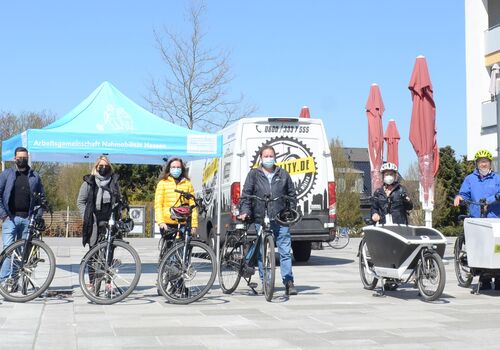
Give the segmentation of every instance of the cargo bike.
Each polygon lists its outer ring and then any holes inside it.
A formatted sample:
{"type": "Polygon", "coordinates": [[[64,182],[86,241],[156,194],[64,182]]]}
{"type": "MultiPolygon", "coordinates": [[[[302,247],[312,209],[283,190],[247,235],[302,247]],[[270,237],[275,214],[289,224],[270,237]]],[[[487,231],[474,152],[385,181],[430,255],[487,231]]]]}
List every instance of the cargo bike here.
{"type": "Polygon", "coordinates": [[[418,226],[392,224],[372,225],[363,227],[363,237],[359,246],[359,269],[361,280],[365,289],[374,290],[380,280],[381,288],[376,295],[384,295],[388,285],[392,287],[388,290],[395,290],[399,285],[413,282],[418,289],[420,297],[425,301],[434,301],[440,297],[444,289],[446,278],[445,269],[442,260],[446,245],[446,238],[438,231],[432,228],[418,226]]]}
{"type": "MultiPolygon", "coordinates": [[[[500,218],[486,218],[487,212],[487,204],[486,200],[481,200],[477,202],[465,200],[461,203],[467,206],[476,205],[480,206],[480,218],[473,218],[466,215],[460,215],[458,219],[464,219],[464,233],[458,236],[455,242],[454,253],[455,271],[459,286],[466,287],[470,286],[475,276],[479,277],[476,288],[470,291],[474,294],[479,294],[481,287],[483,277],[491,277],[500,276],[500,218]]],[[[500,289],[496,285],[495,289],[500,289]]]]}

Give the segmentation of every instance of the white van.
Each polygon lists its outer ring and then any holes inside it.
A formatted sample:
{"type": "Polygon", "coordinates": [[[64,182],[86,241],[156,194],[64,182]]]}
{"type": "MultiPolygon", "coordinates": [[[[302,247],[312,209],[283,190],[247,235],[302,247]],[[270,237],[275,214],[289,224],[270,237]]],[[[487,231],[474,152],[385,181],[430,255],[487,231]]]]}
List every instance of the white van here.
{"type": "Polygon", "coordinates": [[[223,156],[221,166],[217,158],[192,161],[189,166],[189,172],[197,197],[202,197],[207,209],[206,213],[200,215],[198,233],[214,247],[217,218],[216,212],[217,178],[220,168],[222,173],[222,201],[221,242],[224,241],[225,232],[230,223],[235,219],[234,215],[239,203],[239,198],[249,170],[257,164],[259,158],[258,153],[260,147],[267,144],[275,147],[277,164],[289,172],[296,188],[299,208],[303,215],[301,222],[291,228],[293,254],[296,261],[307,261],[311,255],[311,242],[329,241],[333,239],[336,219],[336,199],[333,167],[328,140],[321,120],[305,118],[244,118],[223,129],[223,156]]]}

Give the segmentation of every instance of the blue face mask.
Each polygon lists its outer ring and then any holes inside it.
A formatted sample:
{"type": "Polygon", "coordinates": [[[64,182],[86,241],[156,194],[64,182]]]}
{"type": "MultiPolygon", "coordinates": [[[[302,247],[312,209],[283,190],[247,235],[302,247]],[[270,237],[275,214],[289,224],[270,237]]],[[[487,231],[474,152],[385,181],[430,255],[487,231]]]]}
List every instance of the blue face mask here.
{"type": "Polygon", "coordinates": [[[182,169],[180,168],[171,168],[170,171],[170,176],[171,174],[174,178],[178,179],[182,172],[182,169]]]}
{"type": "Polygon", "coordinates": [[[263,167],[268,168],[272,168],[274,166],[275,162],[275,158],[264,158],[263,157],[262,162],[263,167]]]}

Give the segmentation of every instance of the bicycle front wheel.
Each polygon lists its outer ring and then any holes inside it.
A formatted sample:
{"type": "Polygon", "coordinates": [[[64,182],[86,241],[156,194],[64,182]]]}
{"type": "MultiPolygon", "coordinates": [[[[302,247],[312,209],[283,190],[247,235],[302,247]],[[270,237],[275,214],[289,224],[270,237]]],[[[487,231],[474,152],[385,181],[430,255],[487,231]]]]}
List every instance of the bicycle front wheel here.
{"type": "Polygon", "coordinates": [[[6,248],[0,257],[0,270],[2,276],[0,282],[0,293],[6,300],[14,302],[26,302],[35,299],[47,290],[54,277],[56,266],[54,254],[48,246],[43,241],[37,240],[32,240],[29,249],[27,262],[23,264],[23,259],[24,247],[26,240],[18,240],[6,248]]]}
{"type": "Polygon", "coordinates": [[[444,289],[446,277],[445,276],[445,269],[441,257],[435,252],[425,252],[423,258],[423,259],[418,262],[416,276],[418,288],[422,297],[426,301],[433,301],[440,297],[444,289]]]}
{"type": "Polygon", "coordinates": [[[348,244],[350,240],[349,230],[346,228],[340,228],[336,230],[335,236],[333,240],[329,242],[327,242],[329,246],[335,249],[341,249],[345,248],[348,244]]]}
{"type": "Polygon", "coordinates": [[[91,301],[97,304],[109,305],[121,301],[130,295],[139,282],[141,271],[141,262],[139,256],[133,247],[124,241],[114,240],[111,244],[108,251],[108,242],[102,242],[91,249],[83,258],[80,266],[79,277],[80,286],[84,295],[91,301]]]}
{"type": "Polygon", "coordinates": [[[275,266],[276,262],[275,257],[275,249],[274,238],[272,234],[265,234],[263,242],[263,262],[263,288],[265,296],[267,301],[271,301],[274,293],[275,281],[275,266]]]}
{"type": "Polygon", "coordinates": [[[212,249],[202,242],[192,240],[185,250],[185,242],[180,242],[167,251],[161,262],[159,267],[158,286],[161,293],[169,302],[176,304],[189,304],[203,297],[209,290],[212,286],[216,277],[216,258],[212,249]]]}
{"type": "Polygon", "coordinates": [[[230,294],[235,291],[240,281],[241,277],[240,273],[243,267],[244,259],[244,254],[243,245],[239,239],[232,234],[226,236],[227,237],[222,248],[220,255],[220,259],[218,275],[221,289],[226,294],[230,294]]]}
{"type": "Polygon", "coordinates": [[[467,254],[466,249],[465,238],[464,234],[460,234],[457,238],[455,242],[454,249],[454,259],[455,271],[459,286],[464,287],[469,287],[473,279],[473,276],[467,262],[467,254]]]}

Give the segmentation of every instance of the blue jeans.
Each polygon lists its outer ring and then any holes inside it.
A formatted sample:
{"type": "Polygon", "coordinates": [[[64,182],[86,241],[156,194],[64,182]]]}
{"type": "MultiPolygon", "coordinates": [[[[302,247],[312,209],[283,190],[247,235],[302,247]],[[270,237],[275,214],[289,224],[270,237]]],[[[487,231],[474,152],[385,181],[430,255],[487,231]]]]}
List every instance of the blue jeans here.
{"type": "MultiPolygon", "coordinates": [[[[271,225],[271,229],[273,232],[276,246],[278,247],[278,251],[280,258],[280,269],[282,280],[285,285],[289,281],[294,281],[292,269],[291,244],[291,236],[289,231],[289,227],[281,226],[272,220],[271,225]]],[[[263,275],[262,252],[259,251],[258,260],[259,274],[262,281],[263,275]]],[[[255,224],[257,232],[260,230],[261,225],[255,224]]]]}
{"type": "MultiPolygon", "coordinates": [[[[21,239],[26,239],[28,236],[28,231],[29,219],[15,216],[13,220],[6,218],[2,225],[2,233],[3,249],[4,249],[17,240],[21,239]]],[[[0,270],[0,280],[3,280],[9,276],[11,272],[11,266],[10,258],[6,258],[3,263],[0,270]]]]}

